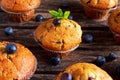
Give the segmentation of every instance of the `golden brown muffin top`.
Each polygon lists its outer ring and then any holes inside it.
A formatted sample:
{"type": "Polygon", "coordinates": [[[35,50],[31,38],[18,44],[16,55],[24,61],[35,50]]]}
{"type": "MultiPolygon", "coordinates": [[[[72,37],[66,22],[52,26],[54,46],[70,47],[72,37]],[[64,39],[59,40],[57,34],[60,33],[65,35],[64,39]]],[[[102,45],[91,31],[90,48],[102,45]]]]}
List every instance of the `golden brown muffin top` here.
{"type": "Polygon", "coordinates": [[[70,73],[72,75],[72,79],[75,80],[113,80],[108,74],[108,73],[103,70],[95,65],[91,63],[77,63],[68,67],[62,72],[57,76],[56,80],[61,80],[61,77],[63,73],[70,73]],[[93,79],[88,79],[91,78],[93,79]]]}
{"type": "Polygon", "coordinates": [[[82,4],[90,7],[90,8],[104,10],[109,9],[114,7],[118,5],[118,0],[81,0],[81,2],[82,4]]]}
{"type": "Polygon", "coordinates": [[[116,33],[120,34],[120,8],[119,8],[115,10],[110,14],[110,15],[108,19],[108,23],[111,30],[116,33]]]}
{"type": "Polygon", "coordinates": [[[2,0],[1,2],[2,8],[3,8],[8,11],[15,12],[23,12],[28,11],[32,9],[37,8],[40,4],[40,0],[2,0]]]}
{"type": "Polygon", "coordinates": [[[38,27],[35,32],[35,37],[38,42],[44,47],[51,50],[58,50],[56,51],[63,50],[68,50],[78,45],[79,45],[80,41],[81,43],[81,39],[82,33],[81,26],[74,21],[73,20],[65,19],[61,19],[60,21],[60,25],[56,26],[53,24],[53,20],[55,19],[50,19],[46,21],[41,23],[38,27]]]}
{"type": "Polygon", "coordinates": [[[13,79],[17,80],[21,79],[24,80],[25,78],[29,78],[25,76],[30,76],[31,74],[30,72],[34,71],[36,63],[35,58],[31,52],[26,48],[20,44],[16,43],[14,43],[17,47],[17,51],[14,53],[10,54],[6,51],[5,46],[10,42],[0,42],[0,80],[13,80],[13,79]]]}

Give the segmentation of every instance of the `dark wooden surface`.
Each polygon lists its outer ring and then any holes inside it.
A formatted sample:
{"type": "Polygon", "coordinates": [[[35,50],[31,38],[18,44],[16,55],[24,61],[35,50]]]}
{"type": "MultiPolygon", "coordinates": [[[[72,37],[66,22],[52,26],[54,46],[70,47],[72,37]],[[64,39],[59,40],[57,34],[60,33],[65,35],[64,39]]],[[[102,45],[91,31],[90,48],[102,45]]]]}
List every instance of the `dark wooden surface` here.
{"type": "MultiPolygon", "coordinates": [[[[38,14],[42,14],[46,19],[51,18],[51,14],[50,16],[48,12],[50,9],[54,9],[56,10],[60,7],[62,3],[67,3],[69,7],[65,10],[70,10],[72,15],[74,16],[74,20],[78,22],[82,27],[83,33],[90,33],[93,35],[94,39],[92,43],[84,43],[82,42],[79,47],[68,56],[62,59],[61,63],[59,65],[55,66],[53,66],[49,64],[49,60],[46,56],[44,51],[43,50],[35,41],[33,37],[33,33],[36,28],[40,23],[35,21],[34,18],[30,21],[22,23],[17,23],[9,21],[8,16],[6,13],[1,10],[0,13],[0,40],[3,41],[11,41],[18,42],[24,45],[30,49],[36,57],[38,61],[38,64],[37,69],[31,80],[55,80],[56,77],[59,72],[62,71],[68,66],[78,62],[91,62],[95,60],[99,55],[107,56],[110,52],[116,52],[118,56],[116,60],[109,62],[105,63],[101,68],[108,72],[113,78],[115,80],[120,80],[120,75],[118,76],[116,76],[115,71],[116,66],[120,65],[120,45],[119,45],[115,42],[112,34],[109,29],[109,27],[107,23],[107,19],[102,21],[94,20],[87,17],[84,13],[82,5],[81,5],[79,0],[42,0],[42,2],[40,6],[36,10],[36,15],[38,14]],[[7,36],[4,33],[4,28],[9,27],[9,26],[13,27],[14,31],[13,35],[7,36]]],[[[119,4],[118,8],[120,5],[120,0],[119,0],[119,4]]]]}

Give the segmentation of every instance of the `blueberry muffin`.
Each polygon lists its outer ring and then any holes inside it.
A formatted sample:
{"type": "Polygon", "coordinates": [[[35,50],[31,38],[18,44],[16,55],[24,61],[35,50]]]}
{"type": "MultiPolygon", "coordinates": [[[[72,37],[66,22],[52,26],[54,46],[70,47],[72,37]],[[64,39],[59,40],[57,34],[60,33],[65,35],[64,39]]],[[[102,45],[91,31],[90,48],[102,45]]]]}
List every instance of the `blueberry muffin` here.
{"type": "Polygon", "coordinates": [[[116,8],[118,4],[118,0],[80,0],[84,7],[85,14],[89,17],[95,19],[101,19],[105,18],[107,14],[108,14],[111,9],[115,9],[116,8]]]}
{"type": "Polygon", "coordinates": [[[39,25],[35,31],[35,40],[46,50],[52,53],[48,53],[49,55],[53,55],[62,57],[68,55],[69,53],[70,52],[78,47],[79,45],[82,41],[81,37],[82,35],[82,33],[81,26],[76,22],[67,18],[61,18],[59,19],[54,18],[47,20],[43,22],[39,25]]]}
{"type": "Polygon", "coordinates": [[[30,79],[30,78],[33,74],[35,71],[37,64],[36,58],[35,57],[32,53],[32,52],[22,45],[18,43],[10,42],[2,41],[4,42],[0,42],[0,80],[26,80],[30,79]]]}
{"type": "Polygon", "coordinates": [[[37,8],[40,4],[40,0],[2,0],[1,3],[1,7],[4,11],[8,13],[10,18],[12,21],[21,22],[28,21],[33,17],[35,12],[35,8],[37,8]]]}
{"type": "Polygon", "coordinates": [[[109,27],[112,32],[117,43],[120,43],[120,8],[117,9],[111,13],[109,17],[108,16],[108,21],[109,27]]]}
{"type": "Polygon", "coordinates": [[[113,80],[109,75],[109,74],[100,68],[95,65],[91,63],[78,63],[74,64],[66,68],[63,72],[59,73],[59,74],[56,79],[57,80],[113,80]]]}

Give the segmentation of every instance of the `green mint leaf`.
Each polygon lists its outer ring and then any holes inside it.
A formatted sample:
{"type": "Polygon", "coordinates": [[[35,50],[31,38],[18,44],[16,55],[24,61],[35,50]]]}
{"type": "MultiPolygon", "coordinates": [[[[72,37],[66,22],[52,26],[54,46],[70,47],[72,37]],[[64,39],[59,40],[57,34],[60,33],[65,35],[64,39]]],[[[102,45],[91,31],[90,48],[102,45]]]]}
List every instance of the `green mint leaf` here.
{"type": "Polygon", "coordinates": [[[58,11],[59,12],[59,16],[63,16],[64,15],[62,9],[59,8],[58,11]]]}
{"type": "Polygon", "coordinates": [[[65,18],[63,19],[68,19],[69,15],[70,15],[70,11],[66,11],[63,13],[62,9],[59,8],[58,11],[52,10],[49,11],[50,14],[54,17],[58,19],[65,18]]]}
{"type": "Polygon", "coordinates": [[[69,19],[68,18],[70,14],[70,11],[65,11],[64,16],[65,19],[69,19]]]}
{"type": "Polygon", "coordinates": [[[63,16],[58,16],[57,19],[59,19],[63,18],[63,16]]]}
{"type": "Polygon", "coordinates": [[[59,16],[59,12],[58,12],[54,10],[50,10],[49,12],[52,16],[56,17],[59,16]]]}

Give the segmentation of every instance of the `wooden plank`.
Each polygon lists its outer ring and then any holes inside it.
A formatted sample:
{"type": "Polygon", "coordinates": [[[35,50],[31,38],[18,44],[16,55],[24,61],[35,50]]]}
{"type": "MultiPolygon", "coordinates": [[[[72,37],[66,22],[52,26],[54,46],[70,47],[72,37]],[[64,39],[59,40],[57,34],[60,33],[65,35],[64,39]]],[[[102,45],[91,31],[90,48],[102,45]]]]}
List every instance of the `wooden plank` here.
{"type": "MultiPolygon", "coordinates": [[[[64,68],[66,68],[68,66],[78,62],[94,62],[99,55],[101,55],[107,57],[109,53],[114,52],[118,55],[117,59],[114,61],[109,62],[110,63],[112,63],[110,65],[112,66],[115,62],[119,62],[120,58],[120,51],[105,51],[101,52],[100,50],[92,52],[94,51],[90,50],[76,50],[69,54],[67,57],[66,57],[62,59],[61,64],[60,64],[56,66],[54,66],[50,65],[49,60],[49,59],[46,55],[44,51],[39,51],[33,54],[38,55],[36,56],[38,60],[38,66],[37,71],[39,72],[43,71],[41,72],[45,71],[46,72],[52,72],[50,71],[56,72],[64,70],[64,68]]],[[[105,66],[103,67],[110,67],[107,65],[105,66]]],[[[106,63],[105,64],[109,63],[108,62],[106,63]]]]}
{"type": "Polygon", "coordinates": [[[55,80],[56,76],[55,74],[45,74],[47,75],[41,74],[37,74],[33,75],[33,77],[29,80],[55,80]]]}

